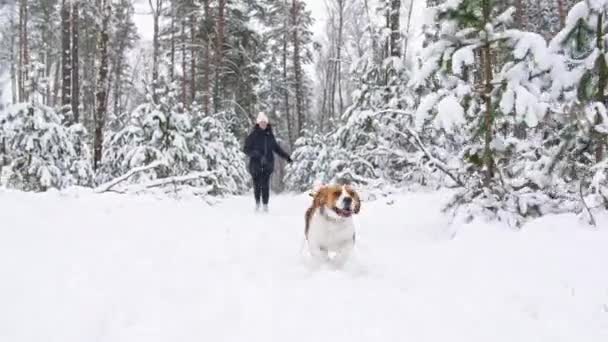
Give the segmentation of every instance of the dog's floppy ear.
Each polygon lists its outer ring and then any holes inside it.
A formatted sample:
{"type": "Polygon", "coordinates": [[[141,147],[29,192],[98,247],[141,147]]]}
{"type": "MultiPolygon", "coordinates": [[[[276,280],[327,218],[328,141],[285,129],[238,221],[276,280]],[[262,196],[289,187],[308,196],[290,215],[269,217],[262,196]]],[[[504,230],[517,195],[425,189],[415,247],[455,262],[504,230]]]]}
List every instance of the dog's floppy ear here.
{"type": "Polygon", "coordinates": [[[314,194],[313,205],[315,207],[322,207],[326,199],[327,191],[327,187],[322,187],[318,188],[314,194]]]}
{"type": "Polygon", "coordinates": [[[310,190],[309,195],[309,196],[315,198],[317,193],[323,188],[324,188],[324,186],[323,184],[319,184],[315,186],[310,190]]]}

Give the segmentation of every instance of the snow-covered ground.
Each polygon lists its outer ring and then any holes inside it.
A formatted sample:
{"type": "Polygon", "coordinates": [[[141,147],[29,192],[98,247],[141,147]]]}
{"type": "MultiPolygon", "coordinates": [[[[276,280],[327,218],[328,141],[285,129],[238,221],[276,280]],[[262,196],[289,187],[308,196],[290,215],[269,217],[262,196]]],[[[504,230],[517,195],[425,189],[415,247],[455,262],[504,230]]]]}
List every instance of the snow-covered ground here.
{"type": "Polygon", "coordinates": [[[599,230],[581,226],[573,215],[553,216],[534,222],[518,232],[499,227],[476,224],[450,230],[437,209],[446,196],[440,193],[418,193],[396,197],[393,206],[379,201],[365,204],[358,219],[357,257],[343,270],[313,269],[302,255],[303,212],[310,198],[303,196],[275,196],[269,215],[254,215],[251,198],[229,198],[213,208],[196,200],[173,200],[71,191],[66,193],[29,194],[0,190],[0,341],[12,342],[41,341],[75,342],[92,341],[132,342],[225,341],[368,341],[509,342],[538,341],[608,341],[608,217],[601,217],[599,230]]]}

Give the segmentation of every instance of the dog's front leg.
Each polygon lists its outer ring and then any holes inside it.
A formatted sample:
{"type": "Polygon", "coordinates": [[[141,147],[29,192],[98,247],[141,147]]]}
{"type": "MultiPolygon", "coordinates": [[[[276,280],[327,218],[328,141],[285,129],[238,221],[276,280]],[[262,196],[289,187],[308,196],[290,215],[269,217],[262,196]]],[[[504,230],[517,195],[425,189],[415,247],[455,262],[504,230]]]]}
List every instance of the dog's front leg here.
{"type": "Polygon", "coordinates": [[[317,243],[310,243],[309,246],[310,251],[313,258],[319,262],[327,262],[330,260],[328,254],[328,249],[324,247],[317,243]]]}
{"type": "Polygon", "coordinates": [[[336,250],[336,255],[331,259],[331,263],[336,267],[343,267],[346,262],[349,258],[354,248],[354,239],[352,240],[347,240],[341,243],[336,250]]]}

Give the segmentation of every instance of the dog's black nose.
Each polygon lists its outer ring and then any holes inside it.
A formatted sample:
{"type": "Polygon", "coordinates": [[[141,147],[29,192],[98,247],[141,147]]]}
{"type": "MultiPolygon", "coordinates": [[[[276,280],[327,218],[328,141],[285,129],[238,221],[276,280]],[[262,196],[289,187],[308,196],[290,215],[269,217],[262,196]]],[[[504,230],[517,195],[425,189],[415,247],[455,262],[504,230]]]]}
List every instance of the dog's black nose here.
{"type": "Polygon", "coordinates": [[[343,199],[343,203],[345,208],[350,208],[350,207],[352,204],[352,198],[348,197],[343,199]]]}

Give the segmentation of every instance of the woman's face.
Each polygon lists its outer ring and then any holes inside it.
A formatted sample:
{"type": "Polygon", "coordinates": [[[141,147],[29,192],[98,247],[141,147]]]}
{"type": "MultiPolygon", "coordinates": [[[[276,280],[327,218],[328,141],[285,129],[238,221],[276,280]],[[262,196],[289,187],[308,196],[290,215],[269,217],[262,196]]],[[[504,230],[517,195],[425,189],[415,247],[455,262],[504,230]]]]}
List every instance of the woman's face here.
{"type": "Polygon", "coordinates": [[[265,129],[266,129],[268,123],[264,121],[263,121],[259,122],[259,124],[260,128],[264,130],[265,129]]]}

